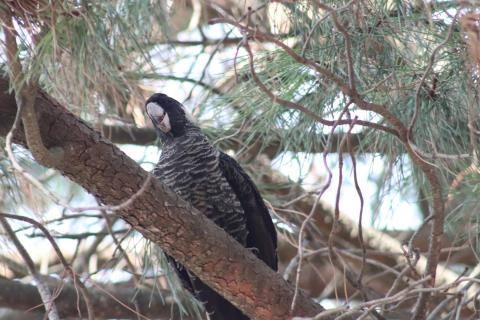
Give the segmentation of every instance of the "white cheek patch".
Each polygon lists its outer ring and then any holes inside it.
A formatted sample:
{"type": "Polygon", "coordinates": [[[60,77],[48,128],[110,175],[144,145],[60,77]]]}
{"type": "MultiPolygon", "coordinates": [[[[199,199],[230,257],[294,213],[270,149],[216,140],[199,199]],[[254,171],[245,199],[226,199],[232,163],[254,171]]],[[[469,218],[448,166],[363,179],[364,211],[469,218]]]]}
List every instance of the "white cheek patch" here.
{"type": "Polygon", "coordinates": [[[159,117],[163,115],[165,113],[164,109],[154,102],[151,102],[147,104],[146,109],[148,114],[153,118],[159,117]]]}
{"type": "Polygon", "coordinates": [[[155,126],[156,126],[163,132],[168,133],[171,129],[171,127],[168,115],[164,110],[164,109],[154,102],[151,102],[147,104],[146,109],[147,113],[151,118],[153,121],[155,126]]]}
{"type": "Polygon", "coordinates": [[[167,133],[171,131],[171,127],[168,114],[165,114],[162,120],[159,124],[159,129],[165,133],[167,133]]]}

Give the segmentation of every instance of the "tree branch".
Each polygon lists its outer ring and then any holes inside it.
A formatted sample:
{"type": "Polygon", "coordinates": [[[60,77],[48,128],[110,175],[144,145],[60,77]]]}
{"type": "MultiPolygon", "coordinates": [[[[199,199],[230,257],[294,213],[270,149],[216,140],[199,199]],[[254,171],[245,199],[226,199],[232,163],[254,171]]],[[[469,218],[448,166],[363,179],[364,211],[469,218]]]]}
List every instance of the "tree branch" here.
{"type": "MultiPolygon", "coordinates": [[[[139,308],[140,314],[145,317],[150,317],[170,319],[192,319],[184,314],[183,318],[178,314],[171,313],[174,311],[172,299],[168,297],[168,292],[162,298],[149,290],[142,289],[120,288],[116,287],[108,290],[103,290],[92,288],[89,289],[92,304],[95,311],[95,316],[99,318],[111,318],[140,319],[134,311],[137,305],[139,308]],[[164,304],[161,299],[165,299],[164,304]]],[[[17,281],[0,278],[0,307],[26,311],[43,303],[34,286],[17,281]]],[[[62,289],[55,300],[58,311],[61,318],[78,317],[78,312],[77,305],[71,302],[76,300],[77,293],[75,288],[70,285],[59,283],[51,284],[49,289],[53,291],[62,286],[62,289]]],[[[79,307],[81,312],[86,314],[86,305],[82,302],[79,307]]]]}
{"type": "MultiPolygon", "coordinates": [[[[294,291],[293,287],[222,230],[158,181],[154,180],[142,194],[131,203],[129,207],[115,212],[146,237],[155,243],[193,272],[207,284],[221,294],[253,319],[289,319],[293,316],[312,316],[322,311],[322,307],[302,294],[297,297],[297,307],[291,314],[289,307],[294,291]]],[[[64,161],[56,167],[62,173],[83,187],[107,205],[116,205],[128,199],[141,188],[148,175],[140,166],[82,121],[66,110],[45,93],[39,92],[36,101],[36,107],[39,112],[39,121],[40,129],[45,146],[66,146],[64,161]]],[[[8,131],[17,112],[14,96],[3,93],[0,97],[0,134],[5,135],[8,131]]],[[[0,78],[0,92],[5,92],[9,87],[6,79],[0,78]]],[[[25,137],[19,131],[15,137],[16,142],[25,145],[25,137]]]]}
{"type": "Polygon", "coordinates": [[[60,319],[57,308],[50,290],[44,281],[40,277],[30,256],[27,251],[18,239],[7,221],[5,217],[0,217],[0,223],[10,239],[23,259],[30,274],[35,281],[37,285],[35,289],[36,294],[37,292],[41,298],[40,302],[36,305],[44,305],[46,313],[47,313],[50,320],[55,320],[60,319]]]}
{"type": "MultiPolygon", "coordinates": [[[[284,151],[301,152],[322,153],[327,149],[328,153],[333,153],[340,152],[339,147],[340,142],[343,138],[344,134],[333,134],[328,145],[319,147],[301,144],[289,144],[286,146],[282,145],[282,141],[280,136],[272,135],[264,137],[255,144],[251,146],[252,153],[256,154],[256,149],[262,149],[262,152],[272,158],[279,153],[284,151]]],[[[105,137],[116,144],[131,144],[143,146],[154,144],[157,138],[156,131],[152,128],[141,128],[125,125],[102,125],[102,132],[105,137]]],[[[364,144],[365,133],[356,133],[349,136],[351,148],[355,151],[366,153],[378,153],[382,154],[388,151],[382,148],[377,144],[364,144]]],[[[232,149],[237,150],[241,148],[240,144],[234,139],[222,139],[218,145],[222,149],[232,149]]],[[[226,130],[219,135],[225,137],[229,137],[233,134],[237,133],[237,130],[226,130]]],[[[319,135],[318,140],[321,142],[327,142],[329,135],[319,135]]],[[[237,134],[248,134],[250,133],[241,131],[237,134]]],[[[209,128],[203,128],[208,134],[209,128]]],[[[251,140],[259,140],[255,138],[251,140]]],[[[344,150],[341,152],[348,152],[344,150]]]]}
{"type": "MultiPolygon", "coordinates": [[[[156,140],[157,136],[154,129],[150,128],[140,128],[127,125],[102,125],[102,131],[105,137],[115,144],[152,145],[156,140]]],[[[256,137],[252,139],[255,143],[249,147],[251,153],[256,154],[261,148],[261,152],[272,158],[279,153],[284,151],[318,153],[323,153],[325,150],[324,146],[310,145],[306,145],[302,143],[283,145],[281,138],[281,132],[276,135],[272,134],[267,137],[256,137]]],[[[362,153],[373,153],[386,154],[388,150],[380,144],[374,143],[365,143],[365,135],[368,133],[365,131],[349,135],[350,145],[353,150],[362,153]]],[[[472,154],[444,154],[438,153],[428,154],[422,151],[422,156],[430,160],[439,159],[446,161],[458,161],[456,160],[471,158],[472,154]]],[[[345,134],[332,134],[331,143],[326,146],[328,153],[338,153],[340,142],[343,138],[345,134]]],[[[218,145],[223,149],[232,149],[239,150],[242,146],[234,139],[222,139],[218,145]]],[[[249,132],[234,130],[227,130],[219,135],[226,138],[238,134],[250,134],[249,132]]],[[[318,135],[318,141],[322,143],[328,141],[328,135],[318,135]]],[[[208,135],[209,128],[204,128],[208,135]]],[[[375,132],[368,132],[371,136],[375,132]]]]}
{"type": "MultiPolygon", "coordinates": [[[[1,12],[1,18],[3,25],[3,29],[5,36],[5,52],[9,74],[12,80],[11,83],[14,89],[16,102],[19,107],[17,112],[20,114],[24,128],[27,144],[35,159],[41,164],[48,167],[53,167],[63,159],[63,150],[56,148],[49,150],[45,147],[42,141],[37,120],[37,116],[34,103],[38,90],[38,75],[28,80],[23,72],[21,63],[18,57],[19,53],[18,47],[16,41],[16,32],[13,22],[13,18],[8,9],[4,9],[5,11],[1,12]]],[[[12,130],[16,129],[15,125],[12,130]]]]}

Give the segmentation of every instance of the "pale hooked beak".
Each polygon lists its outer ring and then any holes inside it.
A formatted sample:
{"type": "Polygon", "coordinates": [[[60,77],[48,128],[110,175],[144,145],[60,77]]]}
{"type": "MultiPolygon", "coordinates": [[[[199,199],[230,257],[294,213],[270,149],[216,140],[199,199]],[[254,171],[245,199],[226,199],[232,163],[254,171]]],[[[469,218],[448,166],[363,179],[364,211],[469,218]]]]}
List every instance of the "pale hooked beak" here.
{"type": "Polygon", "coordinates": [[[168,115],[163,108],[156,103],[155,102],[151,102],[146,105],[146,109],[147,113],[152,120],[155,126],[159,128],[162,132],[166,133],[170,132],[171,128],[171,127],[168,115]]]}

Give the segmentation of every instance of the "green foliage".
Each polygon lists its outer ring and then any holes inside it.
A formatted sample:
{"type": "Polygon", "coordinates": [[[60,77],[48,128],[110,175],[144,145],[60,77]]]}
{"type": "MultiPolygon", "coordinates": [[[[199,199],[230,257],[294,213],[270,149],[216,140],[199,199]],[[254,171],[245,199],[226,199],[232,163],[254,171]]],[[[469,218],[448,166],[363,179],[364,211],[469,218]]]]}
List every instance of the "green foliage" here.
{"type": "MultiPolygon", "coordinates": [[[[382,104],[407,125],[414,113],[416,89],[429,61],[432,52],[447,36],[449,25],[439,18],[430,26],[426,17],[403,11],[403,7],[387,11],[384,4],[380,3],[374,6],[344,10],[338,19],[346,25],[352,41],[352,58],[359,92],[368,92],[364,95],[368,101],[382,104]]],[[[466,127],[468,98],[475,89],[465,59],[465,45],[457,24],[448,43],[438,54],[431,72],[420,90],[420,112],[415,128],[416,143],[423,151],[456,154],[469,152],[468,131],[466,127]]],[[[270,98],[261,92],[251,76],[245,56],[237,62],[241,66],[238,84],[217,104],[222,107],[226,101],[238,115],[239,122],[247,118],[257,133],[267,136],[274,132],[282,132],[285,143],[296,144],[307,141],[307,152],[315,147],[320,133],[330,131],[308,116],[296,110],[290,110],[272,102],[270,98]]],[[[314,71],[295,61],[280,48],[269,52],[255,54],[255,68],[261,79],[277,97],[296,102],[326,119],[335,119],[347,101],[332,81],[316,75],[314,71]]],[[[291,11],[292,33],[296,35],[294,49],[299,53],[303,52],[306,58],[319,62],[347,82],[347,61],[345,57],[345,41],[343,36],[334,26],[330,18],[324,16],[326,12],[310,7],[295,6],[291,11]],[[301,40],[311,33],[309,44],[303,51],[305,43],[301,40]],[[317,14],[313,19],[307,18],[313,11],[317,14]]],[[[372,135],[370,143],[379,143],[386,146],[385,150],[396,148],[391,138],[372,135]]],[[[368,113],[364,114],[354,107],[353,111],[374,122],[377,117],[368,113]]],[[[335,2],[335,7],[341,7],[341,3],[335,2]]]]}
{"type": "Polygon", "coordinates": [[[44,20],[52,22],[42,26],[43,30],[36,44],[26,43],[25,53],[32,55],[24,61],[30,61],[29,69],[30,73],[40,73],[43,87],[62,102],[77,112],[87,111],[85,115],[104,114],[126,116],[125,110],[130,99],[142,97],[137,76],[132,78],[132,71],[136,74],[150,72],[155,69],[150,52],[153,43],[162,39],[168,24],[168,12],[164,1],[137,1],[123,0],[121,1],[101,1],[91,2],[72,8],[63,8],[44,20]]]}

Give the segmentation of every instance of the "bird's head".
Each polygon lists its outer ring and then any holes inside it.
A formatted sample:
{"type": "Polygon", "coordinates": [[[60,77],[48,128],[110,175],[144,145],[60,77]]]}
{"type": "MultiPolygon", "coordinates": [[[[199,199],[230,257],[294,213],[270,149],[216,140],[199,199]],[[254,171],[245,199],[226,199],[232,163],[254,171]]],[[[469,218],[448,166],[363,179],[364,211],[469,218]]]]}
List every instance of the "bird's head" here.
{"type": "Polygon", "coordinates": [[[164,140],[168,138],[173,138],[182,136],[191,128],[197,128],[192,119],[182,104],[174,99],[162,93],[155,93],[146,101],[145,105],[146,111],[157,131],[160,137],[164,140]]]}

